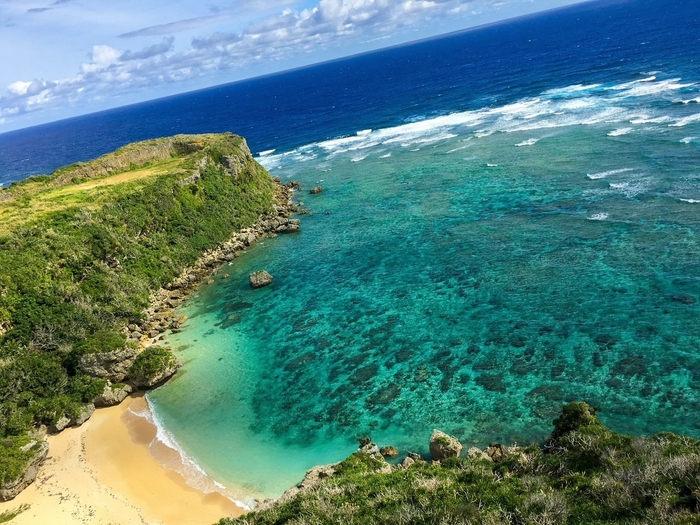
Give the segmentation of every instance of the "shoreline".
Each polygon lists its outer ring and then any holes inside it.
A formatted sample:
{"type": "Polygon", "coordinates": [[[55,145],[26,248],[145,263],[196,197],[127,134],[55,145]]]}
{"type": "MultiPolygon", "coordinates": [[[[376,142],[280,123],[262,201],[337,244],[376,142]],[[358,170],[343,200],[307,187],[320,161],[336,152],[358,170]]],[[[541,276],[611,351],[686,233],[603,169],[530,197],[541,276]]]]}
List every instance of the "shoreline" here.
{"type": "MultiPolygon", "coordinates": [[[[76,523],[129,525],[158,523],[164,525],[213,523],[226,516],[239,516],[250,510],[250,505],[235,500],[233,495],[226,495],[227,489],[210,478],[178,447],[158,439],[158,432],[168,432],[160,427],[146,400],[143,390],[112,406],[98,408],[82,425],[69,427],[45,437],[49,444],[49,452],[39,469],[36,479],[11,500],[0,502],[0,513],[13,510],[28,504],[30,508],[13,519],[12,524],[52,523],[59,525],[76,523]],[[188,469],[198,471],[195,479],[189,476],[188,469]],[[188,479],[193,484],[202,486],[203,491],[187,483],[188,479]]],[[[169,284],[153,293],[142,324],[123,327],[128,340],[138,344],[141,350],[153,344],[166,343],[167,333],[179,331],[186,318],[176,314],[176,310],[204,283],[212,284],[215,277],[226,279],[229,275],[217,276],[222,265],[235,259],[248,247],[263,238],[299,231],[299,220],[290,218],[299,208],[290,200],[298,186],[294,183],[283,184],[275,177],[276,189],[273,208],[249,227],[232,233],[229,240],[202,254],[192,266],[187,267],[169,284]]]]}
{"type": "MultiPolygon", "coordinates": [[[[50,451],[35,481],[14,499],[0,504],[0,512],[12,510],[26,504],[31,506],[11,521],[17,525],[32,525],[36,523],[102,525],[117,523],[124,525],[160,524],[165,525],[200,525],[217,522],[220,518],[243,515],[246,511],[218,492],[205,493],[188,485],[182,475],[163,466],[148,450],[156,439],[157,427],[134,411],[147,410],[147,402],[141,394],[127,398],[121,405],[98,410],[83,426],[64,430],[59,434],[49,437],[50,451]]],[[[158,452],[178,455],[177,451],[162,446],[168,450],[158,452]]]]}
{"type": "Polygon", "coordinates": [[[165,469],[176,472],[183,478],[188,486],[204,494],[220,494],[245,512],[253,511],[260,501],[268,499],[262,494],[256,492],[252,489],[237,485],[234,481],[230,485],[225,485],[211,477],[181,446],[173,435],[153,411],[151,404],[146,395],[142,395],[143,402],[135,402],[128,408],[124,418],[132,421],[137,425],[143,424],[136,421],[144,418],[156,433],[148,446],[149,454],[165,469]]]}
{"type": "Polygon", "coordinates": [[[138,325],[134,324],[124,328],[128,341],[139,344],[140,350],[167,339],[167,332],[177,333],[187,320],[186,316],[179,316],[176,311],[202,284],[213,284],[215,278],[228,278],[228,274],[217,276],[224,264],[238,258],[244,251],[262,238],[275,236],[281,233],[294,233],[300,230],[300,219],[290,219],[293,213],[298,213],[299,207],[291,201],[295,190],[299,189],[298,183],[292,182],[283,185],[278,178],[273,178],[277,187],[274,199],[275,203],[271,212],[262,216],[252,225],[232,234],[231,238],[218,246],[202,254],[194,264],[183,269],[179,276],[162,288],[152,293],[149,305],[145,312],[145,319],[138,325]]]}

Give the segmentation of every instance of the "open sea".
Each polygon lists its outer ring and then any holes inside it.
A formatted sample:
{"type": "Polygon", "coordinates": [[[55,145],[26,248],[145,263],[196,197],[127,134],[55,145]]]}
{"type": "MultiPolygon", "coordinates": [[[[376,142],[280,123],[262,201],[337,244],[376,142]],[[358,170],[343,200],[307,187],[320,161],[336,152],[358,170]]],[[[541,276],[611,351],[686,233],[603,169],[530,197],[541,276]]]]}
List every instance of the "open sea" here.
{"type": "Polygon", "coordinates": [[[583,399],[599,409],[602,420],[615,430],[642,436],[666,429],[700,438],[700,235],[700,3],[695,0],[603,0],[341,60],[0,135],[0,182],[6,183],[105,153],[132,141],[178,133],[233,131],[244,136],[270,174],[301,181],[305,190],[296,195],[313,212],[302,218],[302,233],[264,240],[224,270],[232,277],[203,288],[181,311],[190,317],[186,330],[167,339],[185,365],[174,381],[148,395],[162,440],[181,450],[190,482],[209,490],[216,486],[236,500],[279,495],[314,465],[342,460],[357,447],[355,437],[368,434],[379,444],[425,453],[433,427],[455,435],[467,445],[487,446],[492,441],[527,443],[544,440],[564,402],[583,399]],[[247,274],[264,267],[276,278],[269,288],[250,290],[247,274]],[[318,196],[305,191],[319,183],[325,190],[318,196]]]}

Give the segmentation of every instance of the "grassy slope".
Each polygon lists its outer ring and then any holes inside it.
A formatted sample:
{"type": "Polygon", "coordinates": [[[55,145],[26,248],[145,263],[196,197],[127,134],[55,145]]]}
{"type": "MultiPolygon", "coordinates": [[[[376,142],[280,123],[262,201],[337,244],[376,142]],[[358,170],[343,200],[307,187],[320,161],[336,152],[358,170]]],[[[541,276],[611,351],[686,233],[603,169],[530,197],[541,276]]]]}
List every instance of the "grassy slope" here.
{"type": "Polygon", "coordinates": [[[585,403],[573,403],[565,407],[546,446],[521,449],[497,463],[484,459],[450,459],[438,464],[418,462],[410,467],[383,474],[376,472],[387,464],[365,453],[356,453],[339,465],[335,474],[289,501],[265,511],[252,513],[236,520],[222,519],[218,525],[347,524],[398,524],[492,525],[501,524],[546,525],[572,524],[589,525],[616,524],[700,524],[700,441],[664,433],[650,438],[633,438],[612,432],[600,423],[592,410],[585,403]]]}
{"type": "Polygon", "coordinates": [[[92,162],[61,169],[50,177],[35,177],[0,193],[0,334],[0,397],[0,483],[13,477],[27,457],[18,449],[28,428],[36,424],[50,424],[65,415],[76,415],[82,403],[90,401],[104,386],[104,381],[83,375],[75,366],[82,353],[115,350],[127,344],[121,328],[130,322],[137,322],[148,303],[149,293],[170,281],[208,249],[228,239],[234,231],[250,225],[273,205],[274,184],[265,170],[252,160],[242,139],[231,134],[178,137],[175,148],[171,147],[172,139],[162,139],[136,144],[92,162]],[[223,156],[236,156],[244,167],[237,176],[230,176],[219,162],[223,156]],[[179,182],[197,170],[202,174],[197,182],[184,185],[179,182]],[[92,178],[91,174],[106,174],[105,165],[111,170],[106,177],[92,178]],[[143,156],[144,150],[158,153],[143,156]],[[128,164],[128,172],[118,169],[128,164]]]}

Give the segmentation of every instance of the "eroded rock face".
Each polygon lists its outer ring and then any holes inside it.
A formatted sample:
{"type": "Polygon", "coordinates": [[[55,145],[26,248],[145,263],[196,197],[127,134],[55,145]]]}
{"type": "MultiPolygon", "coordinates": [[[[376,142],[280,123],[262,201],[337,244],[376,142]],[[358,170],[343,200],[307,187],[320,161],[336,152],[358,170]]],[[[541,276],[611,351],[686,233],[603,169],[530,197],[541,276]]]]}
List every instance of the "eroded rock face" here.
{"type": "Polygon", "coordinates": [[[131,381],[138,389],[149,389],[164,382],[175,374],[181,365],[183,364],[178,361],[174,361],[154,375],[148,378],[144,377],[134,378],[131,381]]]}
{"type": "Polygon", "coordinates": [[[511,446],[511,447],[497,443],[491,443],[485,452],[494,462],[498,462],[517,452],[520,449],[516,446],[511,446]]]}
{"type": "Polygon", "coordinates": [[[129,347],[125,347],[111,352],[86,354],[80,357],[79,364],[79,369],[86,374],[94,377],[105,378],[112,382],[120,382],[125,379],[138,353],[138,349],[129,347]]]}
{"type": "Polygon", "coordinates": [[[133,388],[129,385],[125,384],[121,384],[118,386],[112,385],[109,381],[102,393],[97,396],[93,401],[93,404],[97,407],[106,407],[120,404],[127,396],[133,392],[133,388]]]}
{"type": "Polygon", "coordinates": [[[274,278],[271,274],[264,270],[261,270],[250,274],[249,279],[251,287],[258,288],[266,286],[272,283],[274,278]]]}
{"type": "Polygon", "coordinates": [[[454,457],[459,457],[463,447],[458,439],[439,430],[435,429],[431,437],[430,444],[430,451],[432,459],[436,461],[441,461],[447,458],[454,457]]]}
{"type": "Polygon", "coordinates": [[[467,457],[471,459],[480,459],[491,460],[491,457],[479,448],[477,447],[471,447],[467,452],[467,457]]]}
{"type": "Polygon", "coordinates": [[[69,417],[63,416],[55,422],[51,426],[50,424],[49,430],[53,433],[57,433],[61,431],[70,425],[71,421],[69,417]]]}
{"type": "Polygon", "coordinates": [[[385,446],[387,447],[382,447],[379,452],[382,456],[387,457],[394,457],[398,456],[399,452],[399,451],[396,447],[390,446],[385,446]]]}
{"type": "Polygon", "coordinates": [[[7,501],[13,499],[23,490],[35,480],[40,466],[46,458],[50,447],[46,441],[32,441],[23,447],[24,450],[33,450],[33,456],[26,470],[17,479],[6,482],[0,485],[0,501],[7,501]]]}
{"type": "Polygon", "coordinates": [[[95,410],[95,405],[91,403],[83,406],[80,413],[75,417],[71,421],[71,425],[80,426],[91,417],[95,410]]]}

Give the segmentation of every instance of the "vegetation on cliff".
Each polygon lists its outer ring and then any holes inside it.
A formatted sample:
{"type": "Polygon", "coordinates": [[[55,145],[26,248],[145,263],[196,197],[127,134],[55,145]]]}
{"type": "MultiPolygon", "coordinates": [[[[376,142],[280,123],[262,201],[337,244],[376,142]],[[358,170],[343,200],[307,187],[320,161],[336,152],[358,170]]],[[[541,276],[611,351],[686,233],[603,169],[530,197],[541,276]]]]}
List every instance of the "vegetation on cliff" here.
{"type": "MultiPolygon", "coordinates": [[[[243,139],[232,134],[179,136],[133,144],[93,161],[63,168],[48,176],[32,177],[0,192],[0,471],[3,479],[20,470],[29,455],[18,447],[24,446],[26,431],[36,424],[50,425],[79,415],[84,405],[104,391],[106,379],[86,374],[79,365],[86,354],[116,352],[128,347],[124,329],[131,323],[139,323],[153,291],[171,281],[204,252],[229,238],[234,231],[249,226],[273,207],[274,183],[265,170],[254,161],[243,139]]],[[[136,360],[132,376],[144,380],[155,376],[157,367],[173,366],[172,355],[161,349],[136,360]]]]}
{"type": "Polygon", "coordinates": [[[360,451],[334,467],[335,473],[305,488],[265,510],[252,513],[238,519],[222,519],[218,525],[347,524],[451,524],[583,525],[663,523],[681,525],[700,524],[700,441],[667,433],[645,438],[635,438],[615,433],[602,425],[592,409],[584,403],[573,403],[565,407],[547,444],[525,448],[501,447],[507,453],[492,458],[473,450],[467,458],[448,458],[439,463],[422,461],[390,468],[379,455],[360,451]]]}

